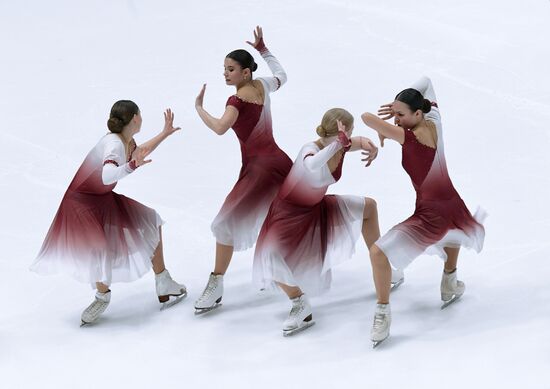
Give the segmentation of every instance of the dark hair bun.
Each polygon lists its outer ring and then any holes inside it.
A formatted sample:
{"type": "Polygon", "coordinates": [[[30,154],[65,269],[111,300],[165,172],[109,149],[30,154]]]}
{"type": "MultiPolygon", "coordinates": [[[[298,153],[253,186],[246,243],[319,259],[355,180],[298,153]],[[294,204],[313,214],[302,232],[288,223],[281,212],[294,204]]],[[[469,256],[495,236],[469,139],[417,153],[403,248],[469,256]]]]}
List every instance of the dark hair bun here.
{"type": "Polygon", "coordinates": [[[108,119],[107,125],[110,131],[114,133],[121,133],[124,127],[124,124],[122,120],[116,117],[112,117],[108,119]]]}
{"type": "Polygon", "coordinates": [[[431,111],[431,108],[432,106],[430,101],[426,99],[424,99],[422,104],[422,108],[421,108],[423,113],[427,113],[431,111]]]}
{"type": "Polygon", "coordinates": [[[251,70],[253,72],[257,70],[258,65],[254,62],[252,65],[251,70]]]}

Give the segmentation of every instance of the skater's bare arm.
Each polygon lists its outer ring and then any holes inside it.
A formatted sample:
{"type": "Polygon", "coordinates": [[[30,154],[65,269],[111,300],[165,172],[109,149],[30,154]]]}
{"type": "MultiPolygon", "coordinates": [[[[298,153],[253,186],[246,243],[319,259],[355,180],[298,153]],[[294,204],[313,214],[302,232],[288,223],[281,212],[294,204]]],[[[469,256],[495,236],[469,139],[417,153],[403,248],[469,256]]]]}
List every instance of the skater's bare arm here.
{"type": "Polygon", "coordinates": [[[365,124],[376,131],[379,135],[381,141],[381,145],[383,148],[383,140],[386,138],[392,139],[402,144],[404,143],[405,137],[404,129],[400,127],[391,124],[371,113],[366,112],[361,115],[362,120],[365,124]]]}
{"type": "Polygon", "coordinates": [[[181,129],[180,127],[174,127],[173,123],[174,119],[174,114],[169,107],[164,113],[164,118],[165,122],[163,130],[156,136],[140,145],[140,146],[146,154],[145,153],[145,157],[155,150],[160,144],[163,141],[168,137],[177,131],[181,129]]]}
{"type": "Polygon", "coordinates": [[[362,154],[364,157],[361,161],[366,162],[365,166],[369,166],[372,162],[376,158],[378,153],[378,149],[376,145],[368,138],[360,136],[351,138],[351,146],[349,151],[353,151],[362,150],[362,154]]]}
{"type": "Polygon", "coordinates": [[[208,127],[218,135],[223,135],[227,130],[233,126],[237,119],[239,114],[238,109],[230,105],[227,106],[224,113],[222,117],[218,119],[209,114],[203,107],[203,101],[206,87],[205,83],[196,99],[195,106],[198,114],[201,119],[206,125],[208,127]]]}

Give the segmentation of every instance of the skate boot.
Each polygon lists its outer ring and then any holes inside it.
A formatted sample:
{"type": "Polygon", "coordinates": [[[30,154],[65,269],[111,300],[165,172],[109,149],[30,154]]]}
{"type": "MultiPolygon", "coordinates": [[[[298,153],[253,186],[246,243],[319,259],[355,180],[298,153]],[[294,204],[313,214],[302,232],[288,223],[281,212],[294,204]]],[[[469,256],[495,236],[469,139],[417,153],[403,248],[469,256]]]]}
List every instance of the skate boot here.
{"type": "Polygon", "coordinates": [[[398,288],[404,281],[404,271],[402,270],[392,269],[391,280],[391,289],[392,291],[398,288]]]}
{"type": "Polygon", "coordinates": [[[449,273],[443,272],[441,283],[441,299],[443,302],[441,309],[445,308],[460,298],[463,294],[465,290],[465,284],[461,281],[457,280],[457,273],[456,268],[453,272],[449,273]]]}
{"type": "Polygon", "coordinates": [[[312,312],[311,305],[304,294],[291,300],[292,302],[292,308],[290,312],[288,317],[283,324],[283,335],[286,337],[302,331],[310,327],[316,323],[312,319],[312,312]]]}
{"type": "Polygon", "coordinates": [[[223,275],[215,275],[211,273],[207,284],[202,294],[199,298],[195,303],[195,314],[198,315],[206,313],[220,307],[223,293],[223,275]]]}
{"type": "Polygon", "coordinates": [[[82,312],[81,319],[81,327],[88,324],[95,322],[106,309],[110,302],[111,294],[110,290],[105,293],[97,292],[95,296],[95,300],[82,312]]]}
{"type": "Polygon", "coordinates": [[[388,304],[377,304],[375,312],[373,326],[371,332],[371,339],[373,343],[373,348],[377,347],[381,343],[386,339],[387,339],[390,333],[391,319],[391,310],[389,302],[388,304]]]}
{"type": "Polygon", "coordinates": [[[177,283],[171,278],[170,274],[166,268],[164,271],[160,273],[155,275],[156,292],[160,303],[161,303],[161,310],[168,308],[178,303],[187,296],[187,293],[185,285],[177,283]],[[172,300],[171,297],[175,297],[172,300]]]}

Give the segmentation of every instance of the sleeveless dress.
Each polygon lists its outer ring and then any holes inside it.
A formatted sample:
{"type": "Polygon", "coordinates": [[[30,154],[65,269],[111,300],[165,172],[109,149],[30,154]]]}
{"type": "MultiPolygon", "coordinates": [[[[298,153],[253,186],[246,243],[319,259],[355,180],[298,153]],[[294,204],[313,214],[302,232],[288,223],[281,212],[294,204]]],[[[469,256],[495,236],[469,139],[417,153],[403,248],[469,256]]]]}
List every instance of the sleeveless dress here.
{"type": "Polygon", "coordinates": [[[405,130],[405,138],[402,148],[402,166],[410,177],[416,193],[416,205],[413,215],[391,229],[375,243],[385,254],[394,268],[403,269],[422,253],[439,255],[443,260],[448,259],[443,247],[461,247],[472,248],[479,253],[483,246],[485,230],[482,224],[486,216],[484,210],[479,210],[473,217],[454,187],[448,174],[444,153],[441,120],[430,79],[422,78],[414,88],[424,93],[424,97],[432,101],[432,109],[424,118],[434,124],[437,131],[437,147],[434,149],[419,142],[412,130],[405,130]]]}
{"type": "Polygon", "coordinates": [[[352,256],[355,250],[355,244],[361,233],[365,198],[358,196],[325,195],[328,187],[340,180],[345,153],[336,170],[331,173],[326,162],[343,147],[336,141],[321,150],[315,143],[309,143],[303,146],[289,174],[272,204],[261,230],[254,256],[253,275],[254,282],[259,288],[268,289],[276,287],[276,282],[299,287],[308,294],[315,295],[330,288],[331,278],[331,268],[352,256]]]}
{"type": "Polygon", "coordinates": [[[237,182],[226,198],[218,214],[210,227],[218,243],[234,247],[234,251],[241,251],[252,247],[256,242],[260,228],[264,220],[272,201],[289,171],[292,165],[292,161],[278,146],[273,137],[269,93],[275,91],[286,79],[284,72],[277,61],[269,51],[264,51],[262,55],[274,73],[275,77],[263,78],[257,78],[262,84],[265,96],[263,105],[247,102],[235,95],[228,99],[227,104],[235,107],[239,112],[238,118],[233,128],[239,140],[242,157],[242,166],[237,182]]]}
{"type": "Polygon", "coordinates": [[[113,191],[118,180],[130,174],[135,168],[126,158],[125,146],[119,136],[111,133],[104,136],[89,153],[75,175],[65,194],[37,257],[31,266],[31,270],[43,275],[64,273],[79,281],[92,284],[95,288],[95,281],[109,285],[113,282],[128,282],[138,279],[150,270],[153,254],[160,241],[159,228],[163,223],[156,211],[113,191]],[[106,177],[109,183],[104,183],[106,177]]]}

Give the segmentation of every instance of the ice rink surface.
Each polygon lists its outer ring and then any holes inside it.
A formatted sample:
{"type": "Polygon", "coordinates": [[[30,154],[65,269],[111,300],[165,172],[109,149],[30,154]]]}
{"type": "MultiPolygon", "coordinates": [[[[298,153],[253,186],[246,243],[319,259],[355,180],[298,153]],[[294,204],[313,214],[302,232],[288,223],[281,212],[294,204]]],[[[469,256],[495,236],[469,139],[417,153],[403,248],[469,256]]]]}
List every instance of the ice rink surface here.
{"type": "MultiPolygon", "coordinates": [[[[550,209],[548,205],[550,182],[550,78],[549,74],[550,0],[498,1],[262,1],[1,1],[0,9],[1,206],[0,263],[0,388],[520,388],[550,388],[550,209]],[[202,290],[213,265],[214,242],[209,225],[239,174],[241,152],[232,131],[220,138],[203,125],[194,110],[194,100],[203,82],[208,83],[204,108],[219,116],[234,88],[226,86],[222,76],[223,60],[228,51],[245,47],[257,23],[264,27],[265,41],[288,73],[288,83],[272,97],[273,126],[276,140],[293,160],[302,144],[315,139],[315,129],[327,108],[344,107],[356,116],[355,134],[376,137],[358,118],[363,111],[374,112],[423,74],[432,78],[442,115],[447,163],[454,184],[472,212],[480,205],[489,213],[483,253],[461,252],[458,274],[468,287],[461,301],[441,312],[439,286],[442,263],[437,257],[421,256],[406,271],[406,281],[392,297],[392,338],[373,351],[369,339],[375,296],[367,250],[360,240],[354,258],[334,270],[332,291],[312,300],[317,325],[293,338],[282,338],[281,327],[291,305],[281,294],[269,295],[255,290],[251,283],[252,250],[236,254],[225,280],[224,307],[208,316],[194,317],[193,303],[202,290]],[[156,209],[167,222],[163,230],[166,262],[174,278],[188,285],[189,299],[167,311],[159,312],[152,272],[134,284],[114,284],[111,305],[97,325],[79,328],[80,313],[94,298],[91,288],[63,276],[40,277],[29,271],[65,190],[84,157],[105,132],[110,106],[118,99],[134,99],[145,118],[138,142],[147,140],[163,127],[162,110],[171,106],[182,131],[169,138],[152,156],[153,162],[119,183],[116,190],[156,209]]],[[[357,154],[347,158],[342,180],[331,188],[332,193],[365,195],[377,199],[382,233],[412,214],[415,192],[400,165],[400,145],[388,142],[372,166],[364,169],[357,154]]],[[[258,75],[270,74],[257,53],[258,75]]]]}

